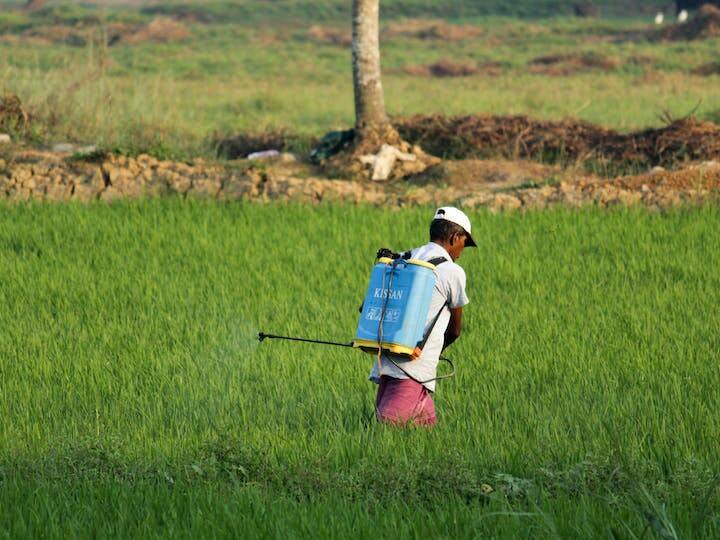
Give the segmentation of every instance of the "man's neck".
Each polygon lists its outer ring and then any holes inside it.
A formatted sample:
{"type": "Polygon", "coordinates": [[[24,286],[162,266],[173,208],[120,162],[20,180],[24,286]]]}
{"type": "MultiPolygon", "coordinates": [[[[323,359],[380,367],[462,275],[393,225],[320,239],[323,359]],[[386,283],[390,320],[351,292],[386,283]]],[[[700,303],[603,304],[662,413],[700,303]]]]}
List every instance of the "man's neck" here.
{"type": "Polygon", "coordinates": [[[452,257],[449,250],[450,246],[447,242],[440,240],[431,240],[431,242],[441,247],[449,254],[452,260],[452,257]]]}

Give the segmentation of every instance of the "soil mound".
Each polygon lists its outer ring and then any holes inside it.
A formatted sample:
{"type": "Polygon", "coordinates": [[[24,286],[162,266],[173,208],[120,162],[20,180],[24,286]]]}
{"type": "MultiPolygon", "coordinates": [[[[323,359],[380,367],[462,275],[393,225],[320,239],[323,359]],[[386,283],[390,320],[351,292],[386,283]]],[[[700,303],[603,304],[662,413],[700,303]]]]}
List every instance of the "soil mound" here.
{"type": "Polygon", "coordinates": [[[661,40],[678,41],[688,41],[705,39],[720,36],[720,8],[711,4],[705,4],[700,8],[695,16],[689,22],[675,24],[662,29],[657,32],[654,37],[661,40]]]}
{"type": "Polygon", "coordinates": [[[713,63],[704,64],[692,70],[693,74],[701,76],[707,76],[720,75],[720,62],[711,62],[713,63]]]}
{"type": "Polygon", "coordinates": [[[440,20],[414,19],[409,19],[389,24],[383,32],[383,38],[406,37],[428,40],[458,41],[477,37],[482,35],[486,32],[483,28],[469,25],[453,25],[440,20]]]}
{"type": "Polygon", "coordinates": [[[240,133],[228,138],[218,138],[214,141],[218,156],[227,159],[241,159],[247,157],[249,154],[268,150],[287,151],[299,148],[310,148],[316,145],[318,140],[313,137],[296,135],[279,130],[279,131],[240,133]]]}
{"type": "Polygon", "coordinates": [[[147,42],[163,43],[184,40],[190,36],[189,28],[175,19],[159,16],[146,25],[140,26],[134,24],[118,23],[110,23],[103,26],[99,23],[70,25],[41,25],[32,27],[26,30],[21,34],[22,38],[38,43],[47,44],[60,44],[78,47],[84,47],[89,44],[106,40],[107,44],[111,46],[119,43],[136,44],[147,42]]]}
{"type": "Polygon", "coordinates": [[[472,61],[466,61],[458,62],[448,58],[443,58],[432,64],[409,66],[405,68],[405,72],[412,75],[426,77],[462,77],[474,75],[480,73],[481,69],[472,61]]]}
{"type": "Polygon", "coordinates": [[[135,44],[148,42],[163,43],[186,40],[190,34],[188,27],[181,22],[172,18],[166,17],[155,17],[151,22],[134,32],[122,37],[120,41],[130,44],[135,44]]]}
{"type": "Polygon", "coordinates": [[[708,160],[720,158],[720,126],[690,118],[675,121],[665,127],[624,134],[579,120],[547,121],[532,119],[526,116],[462,116],[450,117],[435,115],[394,119],[394,125],[404,139],[421,146],[430,153],[452,159],[477,158],[533,159],[551,163],[562,162],[608,161],[619,166],[669,166],[689,160],[708,160]]]}
{"type": "Polygon", "coordinates": [[[351,45],[352,41],[352,36],[350,31],[343,29],[316,25],[312,25],[308,30],[307,34],[310,40],[317,43],[346,47],[351,45]]]}
{"type": "Polygon", "coordinates": [[[565,76],[588,70],[593,70],[612,71],[618,68],[621,64],[620,59],[613,57],[606,57],[601,55],[590,53],[584,54],[569,54],[542,56],[532,59],[529,64],[531,73],[553,76],[565,76]]]}
{"type": "MultiPolygon", "coordinates": [[[[453,25],[440,20],[408,19],[397,22],[391,23],[381,30],[382,40],[388,40],[396,38],[411,38],[425,40],[457,41],[474,38],[484,34],[484,28],[467,25],[453,25]]],[[[317,25],[312,25],[307,32],[308,38],[317,43],[346,47],[352,44],[352,34],[344,27],[333,27],[317,25]]]]}
{"type": "Polygon", "coordinates": [[[24,133],[29,129],[32,118],[31,113],[25,109],[19,97],[11,93],[6,93],[0,96],[0,133],[24,133]]]}

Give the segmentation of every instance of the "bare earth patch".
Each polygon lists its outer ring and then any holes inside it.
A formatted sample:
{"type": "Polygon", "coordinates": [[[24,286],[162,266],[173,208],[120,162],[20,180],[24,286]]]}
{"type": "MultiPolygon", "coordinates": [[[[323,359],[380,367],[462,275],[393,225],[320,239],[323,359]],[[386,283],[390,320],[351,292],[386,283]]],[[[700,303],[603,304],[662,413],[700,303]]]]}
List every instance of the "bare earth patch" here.
{"type": "Polygon", "coordinates": [[[316,43],[339,46],[346,47],[350,46],[352,42],[352,37],[351,33],[348,29],[344,28],[331,27],[318,25],[313,25],[308,29],[307,34],[309,39],[316,43]]]}
{"type": "Polygon", "coordinates": [[[706,77],[716,75],[720,75],[720,62],[713,62],[704,64],[692,70],[693,74],[706,77]]]}
{"type": "Polygon", "coordinates": [[[1,41],[14,43],[25,42],[46,45],[59,44],[82,47],[105,40],[108,45],[114,45],[119,43],[136,44],[148,42],[165,43],[186,40],[190,35],[190,30],[185,24],[173,18],[165,17],[156,17],[146,25],[122,23],[95,24],[91,23],[72,25],[42,25],[32,26],[19,35],[7,34],[0,36],[1,41]]]}
{"type": "Polygon", "coordinates": [[[382,32],[384,38],[406,37],[427,40],[459,41],[478,37],[484,34],[485,30],[481,27],[469,25],[453,25],[441,20],[423,19],[408,19],[388,24],[382,32]]]}
{"type": "Polygon", "coordinates": [[[535,74],[553,76],[567,76],[584,71],[591,70],[612,71],[617,69],[621,64],[620,58],[612,57],[606,57],[601,55],[589,53],[583,54],[569,54],[551,55],[538,57],[531,60],[529,64],[531,72],[535,74]]]}

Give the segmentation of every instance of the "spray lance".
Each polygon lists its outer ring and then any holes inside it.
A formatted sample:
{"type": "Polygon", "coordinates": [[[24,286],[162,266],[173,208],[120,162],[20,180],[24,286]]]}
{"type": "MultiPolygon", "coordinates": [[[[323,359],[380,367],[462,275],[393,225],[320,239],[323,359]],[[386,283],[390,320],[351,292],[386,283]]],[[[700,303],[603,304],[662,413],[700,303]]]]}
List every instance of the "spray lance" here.
{"type": "Polygon", "coordinates": [[[275,339],[358,349],[371,354],[376,354],[380,363],[384,353],[391,353],[384,356],[409,378],[422,384],[455,376],[455,367],[450,359],[440,355],[440,360],[447,362],[451,368],[451,373],[426,380],[418,380],[407,372],[394,358],[411,361],[419,357],[441,314],[448,304],[444,303],[433,318],[427,330],[425,329],[436,279],[435,268],[448,260],[442,257],[427,261],[412,259],[410,252],[400,254],[383,247],[378,251],[366,294],[360,309],[360,318],[354,340],[346,343],[272,334],[262,332],[258,333],[258,340],[275,339]]]}

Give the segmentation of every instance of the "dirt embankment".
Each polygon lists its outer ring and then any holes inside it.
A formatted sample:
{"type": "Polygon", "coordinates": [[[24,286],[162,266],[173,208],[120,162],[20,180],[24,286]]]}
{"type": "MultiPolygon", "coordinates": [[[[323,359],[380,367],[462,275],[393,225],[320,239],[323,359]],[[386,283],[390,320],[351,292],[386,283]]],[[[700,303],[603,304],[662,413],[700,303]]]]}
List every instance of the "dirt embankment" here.
{"type": "Polygon", "coordinates": [[[513,181],[509,166],[474,161],[465,168],[463,162],[452,162],[446,170],[438,169],[434,180],[431,173],[424,182],[371,183],[309,176],[312,171],[306,164],[271,162],[258,165],[246,163],[242,166],[195,161],[191,163],[163,161],[145,155],[134,158],[109,155],[94,164],[55,154],[35,152],[20,152],[11,163],[0,160],[0,198],[13,201],[37,200],[54,201],[103,201],[172,195],[222,200],[283,201],[368,203],[388,206],[458,204],[468,208],[486,207],[494,211],[541,208],[562,205],[572,206],[595,205],[602,207],[639,204],[659,208],[720,199],[720,163],[710,162],[695,165],[676,171],[655,170],[645,175],[606,180],[590,177],[575,177],[567,173],[560,182],[545,184],[547,171],[541,165],[531,164],[513,181]],[[484,167],[489,167],[487,182],[479,181],[484,167]],[[527,179],[538,174],[538,183],[527,179]],[[466,176],[467,171],[473,171],[473,178],[466,176]]]}
{"type": "Polygon", "coordinates": [[[653,32],[650,37],[655,40],[678,41],[689,41],[706,39],[720,36],[720,8],[711,4],[704,4],[698,11],[688,22],[684,23],[673,24],[653,32]]]}
{"type": "Polygon", "coordinates": [[[120,44],[163,43],[183,41],[190,37],[190,29],[184,23],[173,18],[165,17],[157,17],[146,24],[117,22],[103,23],[96,21],[72,25],[50,24],[33,26],[18,35],[12,34],[0,35],[0,41],[12,42],[27,41],[45,45],[58,44],[80,47],[84,47],[93,43],[104,43],[110,46],[120,44]]]}
{"type": "Polygon", "coordinates": [[[450,117],[435,115],[394,119],[394,123],[404,139],[421,146],[429,153],[451,159],[500,157],[508,159],[529,159],[550,162],[581,162],[588,161],[611,162],[617,166],[634,166],[644,168],[659,166],[669,167],[689,161],[720,159],[720,126],[713,123],[690,119],[678,120],[664,127],[624,134],[579,120],[547,121],[532,119],[526,116],[462,116],[450,117]]]}

